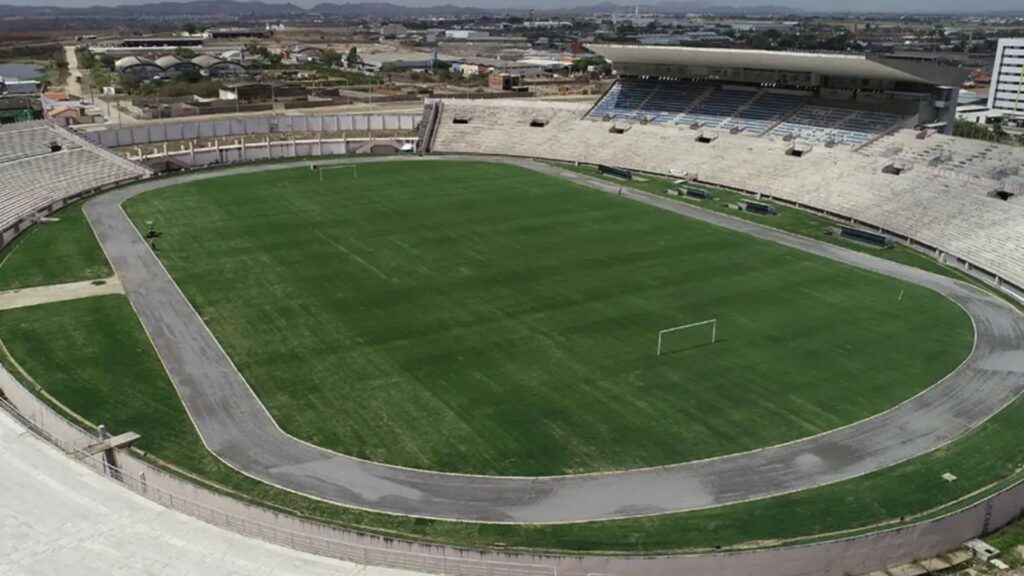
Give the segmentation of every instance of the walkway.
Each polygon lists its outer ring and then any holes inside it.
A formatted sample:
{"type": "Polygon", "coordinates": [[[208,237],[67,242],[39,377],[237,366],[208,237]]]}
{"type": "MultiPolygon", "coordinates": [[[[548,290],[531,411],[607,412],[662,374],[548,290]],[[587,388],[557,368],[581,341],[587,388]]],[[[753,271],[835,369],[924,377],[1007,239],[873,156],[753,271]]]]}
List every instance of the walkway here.
{"type": "MultiPolygon", "coordinates": [[[[1024,318],[1005,302],[977,288],[913,268],[641,192],[627,190],[624,195],[641,202],[932,288],[960,304],[975,320],[977,347],[965,363],[941,382],[895,408],[852,425],[789,444],[703,461],[617,473],[536,478],[465,476],[399,468],[361,460],[312,446],[283,433],[120,208],[122,201],[149,190],[210,177],[307,166],[297,163],[241,167],[140,183],[98,197],[85,205],[85,212],[207,447],[229,465],[265,482],[344,505],[400,514],[474,521],[535,523],[595,520],[692,510],[778,495],[851,478],[893,465],[946,444],[988,419],[1024,391],[1024,318]]],[[[620,187],[548,165],[524,160],[493,159],[616,193],[620,187]]],[[[413,161],[445,161],[456,157],[407,159],[413,161]]]]}
{"type": "Polygon", "coordinates": [[[401,576],[413,573],[357,565],[306,554],[243,537],[164,508],[87,469],[27,431],[0,408],[0,462],[4,462],[0,480],[0,576],[93,576],[101,574],[110,576],[210,574],[221,576],[336,576],[362,574],[370,576],[401,576]]]}
{"type": "Polygon", "coordinates": [[[109,294],[123,294],[124,290],[118,278],[114,276],[109,278],[94,280],[52,285],[17,289],[0,292],[0,310],[5,310],[48,303],[59,302],[109,294]]]}

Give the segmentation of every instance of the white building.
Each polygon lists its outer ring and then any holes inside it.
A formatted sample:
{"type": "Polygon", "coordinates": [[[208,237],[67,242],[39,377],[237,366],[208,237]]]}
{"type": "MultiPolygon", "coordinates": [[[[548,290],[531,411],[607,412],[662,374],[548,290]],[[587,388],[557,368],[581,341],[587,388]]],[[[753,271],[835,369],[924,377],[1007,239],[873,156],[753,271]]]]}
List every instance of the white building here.
{"type": "Polygon", "coordinates": [[[461,40],[475,40],[490,38],[490,33],[485,31],[467,30],[448,30],[445,34],[448,39],[461,40]]]}
{"type": "Polygon", "coordinates": [[[1024,38],[999,39],[997,48],[988,101],[988,107],[994,111],[1000,111],[1012,116],[1024,116],[1024,38]]]}

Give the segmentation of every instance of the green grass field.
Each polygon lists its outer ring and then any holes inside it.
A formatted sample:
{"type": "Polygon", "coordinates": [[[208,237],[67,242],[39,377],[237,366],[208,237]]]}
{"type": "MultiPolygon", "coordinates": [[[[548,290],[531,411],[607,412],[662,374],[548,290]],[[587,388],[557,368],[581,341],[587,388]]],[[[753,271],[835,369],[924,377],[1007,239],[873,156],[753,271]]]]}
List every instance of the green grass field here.
{"type": "Polygon", "coordinates": [[[105,278],[111,275],[112,271],[82,211],[82,204],[78,203],[63,209],[51,216],[59,221],[44,223],[33,228],[0,252],[0,291],[28,287],[105,278]]]}
{"type": "MultiPolygon", "coordinates": [[[[897,520],[901,515],[910,519],[993,485],[1004,485],[1021,475],[1018,466],[1024,462],[1024,443],[1019,442],[1019,431],[1024,424],[1024,402],[1018,401],[971,434],[948,447],[864,477],[796,494],[708,510],[638,519],[551,526],[514,526],[435,521],[371,513],[329,505],[259,483],[224,465],[204,449],[125,297],[106,296],[0,312],[0,337],[15,358],[43,388],[71,409],[94,423],[104,423],[113,434],[132,429],[142,435],[138,445],[151,457],[218,488],[262,505],[353,528],[393,536],[480,547],[502,543],[508,548],[617,553],[654,553],[748,545],[752,542],[768,545],[897,520]],[[947,483],[939,476],[948,470],[959,476],[957,483],[947,483]]],[[[1005,531],[996,545],[1019,543],[1021,531],[1017,528],[1005,531]]]]}
{"type": "Polygon", "coordinates": [[[137,197],[125,205],[136,224],[153,219],[161,233],[160,256],[282,427],[300,438],[353,455],[396,464],[451,471],[505,474],[549,474],[665,464],[750,449],[807,436],[877,413],[935,382],[962,361],[972,342],[971,322],[958,307],[929,291],[517,168],[497,164],[444,162],[360,164],[357,179],[347,171],[331,172],[323,185],[307,169],[203,181],[137,197]],[[657,359],[654,349],[659,328],[717,316],[720,344],[706,346],[707,333],[689,332],[667,342],[671,352],[657,359]]]}

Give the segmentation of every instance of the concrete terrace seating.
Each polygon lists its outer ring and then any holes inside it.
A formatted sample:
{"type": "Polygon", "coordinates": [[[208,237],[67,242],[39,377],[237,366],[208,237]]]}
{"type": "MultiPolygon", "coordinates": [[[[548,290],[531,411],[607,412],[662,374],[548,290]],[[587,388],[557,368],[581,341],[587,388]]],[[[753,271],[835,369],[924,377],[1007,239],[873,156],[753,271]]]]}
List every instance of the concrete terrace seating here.
{"type": "Polygon", "coordinates": [[[4,127],[4,130],[0,131],[0,163],[21,158],[50,153],[50,144],[55,142],[65,147],[78,147],[79,145],[48,125],[44,122],[32,122],[24,124],[12,124],[4,127]]]}
{"type": "MultiPolygon", "coordinates": [[[[952,137],[933,133],[922,139],[914,131],[904,130],[881,138],[861,151],[867,154],[890,160],[898,160],[913,165],[915,170],[929,171],[949,179],[960,179],[970,178],[994,181],[994,187],[1017,194],[1011,201],[1024,202],[1024,148],[952,137]]],[[[979,193],[990,196],[994,189],[983,189],[979,193]]]]}
{"type": "MultiPolygon", "coordinates": [[[[844,146],[830,148],[818,145],[802,159],[784,155],[787,144],[768,138],[754,138],[725,134],[710,144],[697,143],[689,132],[635,124],[625,134],[609,134],[607,123],[582,119],[577,106],[536,102],[446,100],[434,148],[437,152],[495,154],[608,164],[657,173],[683,170],[697,175],[701,180],[765,194],[856,219],[917,240],[975,264],[1018,285],[1024,285],[1024,202],[1006,202],[986,196],[985,191],[1003,184],[990,178],[968,176],[952,178],[930,169],[914,169],[897,176],[881,172],[892,159],[872,153],[895,141],[914,140],[915,131],[905,129],[868,146],[863,153],[844,146]],[[544,130],[531,129],[523,119],[539,109],[528,105],[546,106],[552,120],[544,130]],[[487,120],[466,125],[452,125],[449,118],[458,112],[487,120]]],[[[844,110],[842,115],[828,122],[837,126],[857,112],[844,110]]],[[[956,151],[961,140],[944,137],[956,151]]],[[[968,142],[968,150],[982,143],[968,142]]]]}
{"type": "Polygon", "coordinates": [[[0,229],[4,229],[42,209],[86,191],[147,175],[147,170],[92,144],[61,128],[47,124],[30,123],[34,126],[11,125],[0,132],[0,148],[4,153],[0,158],[0,229]],[[63,150],[50,152],[49,143],[54,140],[61,142],[63,150]]]}
{"type": "Polygon", "coordinates": [[[806,105],[799,110],[791,117],[771,131],[770,136],[783,137],[792,136],[811,141],[823,141],[835,134],[835,129],[843,122],[847,120],[853,115],[854,111],[844,109],[813,105],[806,105]]]}

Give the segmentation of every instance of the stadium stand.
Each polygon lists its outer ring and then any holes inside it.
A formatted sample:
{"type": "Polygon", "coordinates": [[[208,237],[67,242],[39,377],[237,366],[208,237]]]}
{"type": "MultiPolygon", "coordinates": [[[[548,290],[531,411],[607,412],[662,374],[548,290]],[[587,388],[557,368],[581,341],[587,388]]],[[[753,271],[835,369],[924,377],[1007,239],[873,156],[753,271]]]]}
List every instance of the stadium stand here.
{"type": "Polygon", "coordinates": [[[831,106],[820,101],[812,102],[807,94],[774,90],[715,86],[704,83],[623,78],[616,82],[586,116],[594,120],[625,120],[649,124],[739,131],[752,136],[768,135],[787,139],[798,138],[814,142],[828,142],[859,147],[907,122],[906,117],[886,112],[831,106]]]}
{"type": "Polygon", "coordinates": [[[1024,169],[1019,148],[980,141],[957,138],[927,131],[918,132],[902,130],[876,141],[861,151],[867,154],[893,161],[900,161],[918,170],[928,171],[951,180],[965,181],[990,180],[998,184],[995,189],[968,185],[965,190],[975,189],[988,196],[995,196],[996,189],[1001,190],[1008,201],[1019,202],[1024,198],[1024,169]]]}
{"type": "Polygon", "coordinates": [[[8,125],[0,129],[0,228],[4,245],[39,217],[50,212],[79,197],[100,189],[149,175],[149,171],[85,140],[65,129],[45,121],[8,125]]]}
{"type": "MultiPolygon", "coordinates": [[[[1006,188],[1006,182],[981,174],[947,178],[940,170],[911,168],[893,176],[882,171],[892,160],[871,151],[891,149],[890,142],[911,142],[927,148],[928,141],[917,141],[915,130],[904,130],[870,146],[866,153],[843,147],[816,147],[799,159],[785,154],[788,144],[771,139],[726,134],[709,145],[697,144],[689,131],[637,124],[621,134],[609,134],[608,123],[583,119],[585,109],[576,104],[518,101],[445,100],[431,149],[438,152],[507,155],[611,165],[659,174],[689,174],[707,182],[760,194],[865,224],[901,239],[910,239],[944,257],[955,257],[977,268],[992,280],[1024,287],[1024,202],[1006,202],[990,196],[991,190],[1006,188]],[[541,112],[551,121],[545,130],[530,129],[529,119],[541,112]],[[455,115],[473,118],[469,124],[452,124],[455,115]]],[[[1019,166],[1024,164],[1023,149],[999,147],[999,153],[989,152],[987,165],[1019,166]]],[[[847,112],[830,123],[840,126],[857,112],[847,112]]],[[[958,148],[961,139],[933,136],[958,148]]],[[[979,143],[970,142],[966,148],[973,151],[979,143]]],[[[908,146],[900,154],[913,154],[908,146]]]]}
{"type": "Polygon", "coordinates": [[[64,147],[78,147],[77,142],[51,129],[45,121],[34,121],[21,124],[11,124],[0,127],[0,162],[4,162],[49,153],[51,149],[51,144],[55,143],[64,147]]]}
{"type": "Polygon", "coordinates": [[[744,107],[738,110],[735,115],[722,124],[723,129],[744,128],[747,135],[762,135],[785,118],[790,115],[805,102],[805,97],[795,94],[760,91],[756,97],[744,107]]]}

